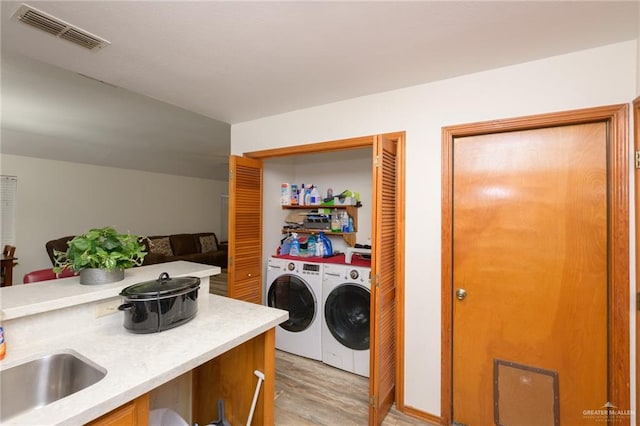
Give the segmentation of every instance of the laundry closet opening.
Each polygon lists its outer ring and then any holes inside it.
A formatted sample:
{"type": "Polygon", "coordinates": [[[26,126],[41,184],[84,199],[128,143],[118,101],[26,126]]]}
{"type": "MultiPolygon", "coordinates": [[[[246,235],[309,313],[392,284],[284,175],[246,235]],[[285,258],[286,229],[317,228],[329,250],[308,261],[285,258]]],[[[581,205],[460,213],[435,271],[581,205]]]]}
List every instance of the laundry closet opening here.
{"type": "MultiPolygon", "coordinates": [[[[403,411],[404,262],[404,132],[372,136],[246,153],[241,157],[231,157],[230,202],[230,257],[229,296],[289,309],[291,319],[276,330],[276,348],[317,360],[341,369],[369,378],[369,424],[380,424],[393,403],[399,411],[403,411]],[[346,264],[344,255],[318,259],[302,257],[276,256],[282,239],[288,232],[283,227],[292,209],[281,206],[281,183],[315,184],[325,198],[329,187],[335,196],[346,190],[358,193],[361,206],[348,208],[353,224],[353,232],[325,233],[331,241],[333,250],[344,253],[356,243],[371,247],[370,259],[353,256],[353,264],[346,264]],[[260,229],[244,230],[251,228],[249,217],[260,224],[260,229]],[[256,197],[254,214],[252,218],[250,195],[256,197]],[[251,244],[260,244],[259,259],[251,244]],[[352,315],[351,321],[344,321],[344,315],[352,315]],[[328,301],[333,307],[325,308],[328,301]]],[[[305,237],[312,232],[303,230],[305,237]]]]}
{"type": "Polygon", "coordinates": [[[370,259],[352,257],[357,265],[345,263],[345,254],[353,241],[361,245],[371,245],[371,219],[372,175],[371,171],[372,153],[370,148],[335,152],[300,155],[284,158],[270,159],[263,161],[263,256],[266,260],[266,278],[263,299],[266,305],[289,311],[289,320],[276,328],[276,349],[312,359],[349,372],[369,377],[370,311],[370,259]],[[342,232],[338,234],[331,231],[331,220],[325,215],[318,215],[318,223],[310,223],[308,213],[327,209],[332,219],[347,214],[347,210],[313,205],[290,205],[293,194],[288,195],[284,206],[281,191],[282,182],[298,188],[317,188],[323,199],[327,197],[327,193],[338,194],[349,191],[359,194],[359,206],[352,210],[357,227],[346,241],[342,232]],[[320,231],[329,239],[332,252],[319,257],[305,246],[308,240],[313,247],[320,231]],[[302,248],[296,253],[280,250],[290,243],[281,243],[284,238],[292,239],[294,234],[302,248]],[[355,293],[356,288],[362,291],[355,293]]]}

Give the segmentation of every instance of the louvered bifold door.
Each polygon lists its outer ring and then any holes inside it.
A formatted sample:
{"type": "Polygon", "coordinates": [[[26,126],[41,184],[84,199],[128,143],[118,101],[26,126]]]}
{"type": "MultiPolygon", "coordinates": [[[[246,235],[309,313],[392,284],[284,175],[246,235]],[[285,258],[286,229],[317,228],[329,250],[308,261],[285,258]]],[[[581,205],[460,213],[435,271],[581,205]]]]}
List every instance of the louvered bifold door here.
{"type": "Polygon", "coordinates": [[[260,304],[262,303],[262,161],[236,156],[230,156],[229,194],[229,232],[228,297],[260,304]]]}
{"type": "Polygon", "coordinates": [[[378,136],[373,149],[373,183],[374,192],[372,230],[372,242],[371,328],[370,355],[370,400],[369,425],[380,425],[394,401],[395,393],[395,349],[396,258],[396,223],[397,219],[396,174],[396,143],[382,136],[378,136]]]}

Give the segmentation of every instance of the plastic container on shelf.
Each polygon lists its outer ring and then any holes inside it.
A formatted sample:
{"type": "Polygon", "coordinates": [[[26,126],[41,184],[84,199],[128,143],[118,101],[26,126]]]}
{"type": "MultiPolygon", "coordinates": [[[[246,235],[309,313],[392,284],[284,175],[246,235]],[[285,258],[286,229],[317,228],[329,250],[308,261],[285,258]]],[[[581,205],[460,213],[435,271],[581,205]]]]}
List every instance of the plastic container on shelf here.
{"type": "Polygon", "coordinates": [[[312,233],[307,240],[307,252],[308,256],[315,256],[316,254],[317,239],[314,233],[312,233]]]}
{"type": "Polygon", "coordinates": [[[290,248],[289,255],[294,256],[300,256],[300,243],[298,239],[298,237],[296,233],[292,233],[292,239],[290,248]]]}
{"type": "Polygon", "coordinates": [[[305,205],[305,198],[306,190],[305,185],[306,184],[302,183],[298,192],[298,205],[303,206],[305,205]]]}
{"type": "Polygon", "coordinates": [[[347,212],[345,211],[343,211],[341,215],[341,228],[342,232],[350,232],[348,231],[349,227],[349,216],[347,212]]]}
{"type": "Polygon", "coordinates": [[[320,205],[322,201],[322,198],[319,189],[314,185],[311,190],[310,195],[310,204],[313,205],[320,205]]]}
{"type": "Polygon", "coordinates": [[[286,255],[290,253],[292,239],[291,235],[288,235],[282,242],[280,248],[280,254],[282,255],[286,255]]]}
{"type": "Polygon", "coordinates": [[[342,228],[341,219],[340,215],[337,209],[333,209],[331,216],[331,231],[334,232],[341,232],[342,228]]]}
{"type": "Polygon", "coordinates": [[[318,236],[316,243],[315,250],[315,255],[316,257],[320,257],[324,256],[325,251],[324,250],[324,245],[318,236]]]}
{"type": "Polygon", "coordinates": [[[312,205],[311,200],[311,196],[312,186],[314,185],[308,184],[307,185],[305,190],[304,203],[307,206],[312,205]]]}
{"type": "Polygon", "coordinates": [[[332,244],[330,240],[324,233],[325,232],[320,232],[319,237],[321,244],[322,242],[323,248],[323,256],[329,256],[333,255],[332,244]]]}
{"type": "Polygon", "coordinates": [[[282,183],[281,186],[281,205],[291,205],[292,191],[292,186],[288,183],[282,183]]]}
{"type": "Polygon", "coordinates": [[[4,333],[4,330],[2,326],[0,326],[0,360],[4,359],[6,354],[6,345],[4,333]]]}

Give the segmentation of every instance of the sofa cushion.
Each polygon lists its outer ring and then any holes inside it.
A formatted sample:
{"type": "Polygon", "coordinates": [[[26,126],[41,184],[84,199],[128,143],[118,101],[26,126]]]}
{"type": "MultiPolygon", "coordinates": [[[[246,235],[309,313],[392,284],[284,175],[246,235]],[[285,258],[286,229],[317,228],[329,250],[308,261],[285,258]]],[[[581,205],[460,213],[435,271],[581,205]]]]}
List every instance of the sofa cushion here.
{"type": "Polygon", "coordinates": [[[172,256],[174,255],[170,241],[169,237],[163,237],[159,238],[149,238],[149,249],[150,253],[159,254],[167,256],[172,256]]]}
{"type": "Polygon", "coordinates": [[[176,256],[180,256],[199,252],[196,246],[195,240],[193,234],[176,234],[169,237],[171,241],[171,246],[173,250],[173,254],[176,256]]]}
{"type": "Polygon", "coordinates": [[[200,244],[201,248],[201,252],[204,253],[216,251],[218,250],[217,243],[214,235],[210,235],[208,236],[200,236],[199,239],[200,244]]]}

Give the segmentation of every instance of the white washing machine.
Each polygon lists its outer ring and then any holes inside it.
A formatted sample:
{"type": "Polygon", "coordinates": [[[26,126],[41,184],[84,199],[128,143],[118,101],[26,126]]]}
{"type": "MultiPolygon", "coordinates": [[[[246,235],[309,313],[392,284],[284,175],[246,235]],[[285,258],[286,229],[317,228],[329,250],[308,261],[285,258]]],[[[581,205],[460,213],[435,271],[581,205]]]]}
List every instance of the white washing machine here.
{"type": "Polygon", "coordinates": [[[268,306],[289,311],[289,319],[276,327],[276,348],[294,354],[317,360],[322,360],[322,308],[320,304],[322,300],[322,275],[323,265],[318,263],[284,259],[273,257],[268,259],[267,274],[266,301],[268,306]]]}
{"type": "Polygon", "coordinates": [[[322,361],[327,364],[362,376],[369,377],[370,313],[370,268],[348,265],[326,264],[324,268],[323,281],[323,292],[324,320],[322,324],[322,361]]]}

